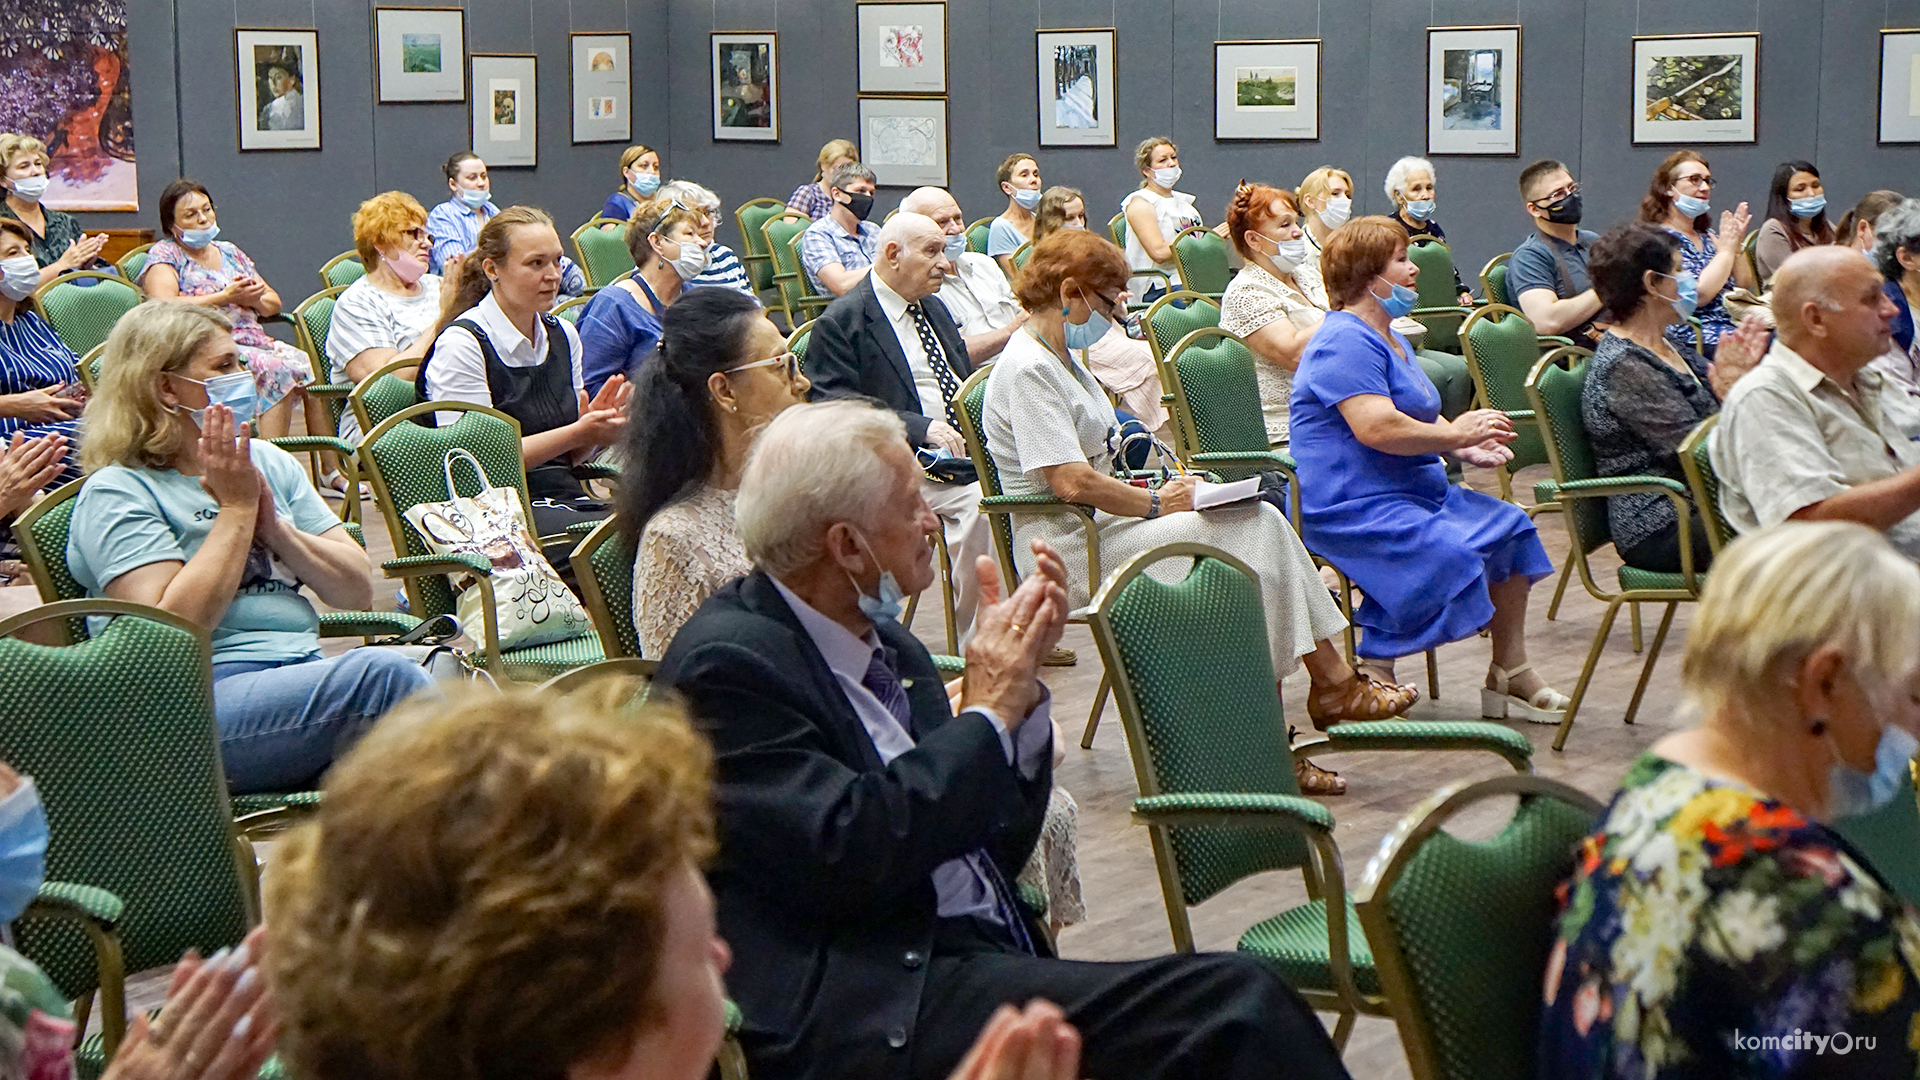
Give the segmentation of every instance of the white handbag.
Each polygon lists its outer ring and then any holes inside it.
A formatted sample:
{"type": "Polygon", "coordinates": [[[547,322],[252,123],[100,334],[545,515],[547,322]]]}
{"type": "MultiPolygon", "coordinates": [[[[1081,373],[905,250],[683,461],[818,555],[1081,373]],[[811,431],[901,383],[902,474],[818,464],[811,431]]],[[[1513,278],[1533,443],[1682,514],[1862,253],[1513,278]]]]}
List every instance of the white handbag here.
{"type": "MultiPolygon", "coordinates": [[[[489,573],[500,648],[516,649],[584,636],[592,632],[591,618],[548,561],[526,527],[526,514],[518,489],[490,486],[477,460],[465,449],[448,450],[443,463],[450,501],[416,504],[403,514],[433,553],[475,555],[487,560],[494,569],[489,573]],[[452,474],[455,460],[467,462],[478,479],[481,491],[473,497],[460,495],[452,474]]],[[[484,591],[471,575],[462,575],[452,582],[457,592],[456,613],[464,634],[477,644],[485,641],[484,591]]]]}

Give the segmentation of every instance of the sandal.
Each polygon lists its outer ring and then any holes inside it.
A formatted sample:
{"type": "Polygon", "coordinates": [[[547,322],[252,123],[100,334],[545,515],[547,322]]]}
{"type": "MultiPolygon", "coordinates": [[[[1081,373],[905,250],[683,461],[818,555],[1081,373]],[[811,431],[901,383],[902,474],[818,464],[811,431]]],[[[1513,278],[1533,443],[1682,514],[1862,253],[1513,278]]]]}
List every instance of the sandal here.
{"type": "Polygon", "coordinates": [[[1490,663],[1489,674],[1495,685],[1482,688],[1482,717],[1486,719],[1499,719],[1518,717],[1534,723],[1559,724],[1571,699],[1548,687],[1544,687],[1526,699],[1509,692],[1512,678],[1532,669],[1531,663],[1525,663],[1509,671],[1490,663]]]}
{"type": "Polygon", "coordinates": [[[1306,796],[1330,797],[1344,795],[1347,789],[1346,781],[1335,772],[1321,768],[1306,759],[1295,759],[1296,780],[1301,793],[1306,796]]]}
{"type": "Polygon", "coordinates": [[[1325,731],[1337,723],[1385,720],[1402,715],[1418,700],[1419,694],[1416,687],[1378,681],[1357,670],[1351,679],[1342,684],[1311,688],[1307,703],[1308,714],[1316,730],[1325,731]]]}
{"type": "MultiPolygon", "coordinates": [[[[338,470],[331,470],[322,475],[320,482],[323,487],[344,496],[348,493],[348,482],[344,475],[338,470]]],[[[371,497],[371,489],[369,482],[363,481],[359,485],[362,498],[371,497]]]]}

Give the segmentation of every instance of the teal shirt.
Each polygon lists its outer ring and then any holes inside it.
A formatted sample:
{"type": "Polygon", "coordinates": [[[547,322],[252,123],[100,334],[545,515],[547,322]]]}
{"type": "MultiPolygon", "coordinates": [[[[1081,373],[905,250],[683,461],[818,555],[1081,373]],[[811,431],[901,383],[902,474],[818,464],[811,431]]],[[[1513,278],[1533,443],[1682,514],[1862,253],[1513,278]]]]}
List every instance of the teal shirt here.
{"type": "MultiPolygon", "coordinates": [[[[91,597],[104,597],[106,584],[138,567],[157,562],[190,560],[203,543],[219,513],[217,502],[201,487],[200,478],[173,471],[109,466],[90,475],[78,496],[72,518],[67,554],[72,575],[91,597]]],[[[320,651],[317,614],[290,568],[257,544],[251,553],[237,593],[212,635],[212,662],[298,660],[320,651]]],[[[272,491],[277,513],[303,532],[318,535],[341,526],[340,520],[313,488],[299,462],[285,451],[257,439],[250,442],[251,456],[272,491]]]]}

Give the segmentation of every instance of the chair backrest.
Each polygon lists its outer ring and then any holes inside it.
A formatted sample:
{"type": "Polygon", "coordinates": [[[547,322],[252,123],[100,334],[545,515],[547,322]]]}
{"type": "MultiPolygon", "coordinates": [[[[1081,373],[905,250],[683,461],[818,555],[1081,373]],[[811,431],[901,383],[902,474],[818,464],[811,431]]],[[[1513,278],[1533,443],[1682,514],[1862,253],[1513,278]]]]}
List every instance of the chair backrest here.
{"type": "MultiPolygon", "coordinates": [[[[190,946],[208,953],[237,943],[258,916],[236,844],[214,721],[209,641],[205,631],[170,613],[120,601],[78,600],[43,607],[0,623],[0,741],[0,759],[35,780],[48,817],[47,879],[104,888],[126,902],[118,928],[129,974],[172,963],[190,946]],[[88,614],[116,616],[95,637],[67,647],[35,644],[12,637],[24,627],[50,620],[63,621],[88,614]]],[[[98,985],[95,953],[87,938],[70,923],[23,919],[17,925],[19,947],[70,997],[86,996],[98,985]]]]}
{"type": "MultiPolygon", "coordinates": [[[[43,496],[16,517],[12,529],[28,571],[43,602],[49,603],[84,598],[85,590],[71,574],[67,553],[71,519],[77,496],[85,480],[81,478],[69,482],[43,496]]],[[[72,619],[56,627],[62,643],[82,641],[87,635],[86,624],[83,619],[72,619]]]]}
{"type": "Polygon", "coordinates": [[[594,293],[590,292],[581,296],[569,298],[556,306],[552,310],[552,314],[569,322],[577,324],[579,319],[584,313],[584,309],[592,300],[594,293]]]}
{"type": "MultiPolygon", "coordinates": [[[[345,291],[345,286],[323,290],[303,300],[291,312],[298,344],[308,355],[319,383],[331,383],[331,365],[326,350],[332,315],[339,295],[345,291]]],[[[345,402],[342,398],[328,398],[328,405],[336,431],[345,402]]]]}
{"type": "MultiPolygon", "coordinates": [[[[1530,410],[1523,383],[1541,354],[1536,330],[1518,309],[1499,304],[1490,304],[1476,311],[1461,328],[1460,340],[1480,406],[1512,413],[1530,410]]],[[[1505,466],[1509,473],[1546,461],[1545,449],[1531,423],[1515,423],[1520,437],[1510,445],[1515,457],[1505,466]]]]}
{"type": "Polygon", "coordinates": [[[1476,782],[1459,781],[1430,796],[1392,830],[1369,865],[1356,899],[1360,917],[1415,1080],[1486,1080],[1534,1077],[1543,974],[1556,932],[1556,888],[1574,869],[1577,849],[1602,809],[1598,801],[1563,783],[1525,773],[1476,782]],[[1465,809],[1484,809],[1485,801],[1514,796],[1519,800],[1505,826],[1488,840],[1465,840],[1443,831],[1442,825],[1465,809]]]}
{"type": "Polygon", "coordinates": [[[1021,244],[1011,255],[1011,260],[1016,270],[1024,268],[1030,258],[1033,245],[1032,241],[1028,241],[1021,244]]]}
{"type": "Polygon", "coordinates": [[[1219,325],[1221,310],[1218,301],[1191,290],[1182,289],[1160,297],[1149,306],[1144,314],[1150,351],[1157,365],[1161,364],[1177,342],[1195,330],[1219,325]]]}
{"type": "Polygon", "coordinates": [[[1761,230],[1755,229],[1747,234],[1742,243],[1742,256],[1755,284],[1755,292],[1764,291],[1767,282],[1761,280],[1757,258],[1757,241],[1761,230]]]}
{"type": "Polygon", "coordinates": [[[996,218],[989,217],[976,220],[967,226],[965,232],[967,239],[967,250],[974,253],[985,254],[987,250],[988,241],[992,223],[996,218]]]}
{"type": "MultiPolygon", "coordinates": [[[[457,448],[468,450],[479,462],[491,486],[518,488],[523,508],[530,507],[521,455],[521,429],[517,420],[498,410],[465,402],[435,401],[408,406],[368,429],[360,453],[388,528],[394,551],[401,557],[432,554],[423,539],[403,515],[416,504],[450,500],[444,465],[447,452],[457,448]],[[414,420],[435,411],[463,413],[451,425],[429,428],[414,420]]],[[[453,612],[454,594],[444,576],[407,579],[412,613],[422,618],[453,612]]],[[[471,481],[469,469],[453,473],[463,492],[471,481]]],[[[529,518],[527,525],[530,535],[538,535],[529,518]]]]}
{"type": "Polygon", "coordinates": [[[1480,274],[1484,298],[1489,305],[1495,304],[1513,306],[1514,302],[1507,292],[1506,283],[1508,263],[1511,257],[1511,252],[1496,255],[1482,270],[1480,274]]]}
{"type": "Polygon", "coordinates": [[[1233,275],[1228,256],[1228,242],[1210,229],[1200,226],[1193,226],[1182,230],[1176,236],[1172,246],[1183,289],[1214,296],[1224,292],[1233,275]]]}
{"type": "Polygon", "coordinates": [[[366,433],[396,413],[418,402],[417,387],[413,381],[400,378],[393,373],[418,365],[419,360],[393,360],[362,379],[348,395],[348,406],[354,414],[362,432],[366,433]]]}
{"type": "Polygon", "coordinates": [[[116,264],[122,275],[130,282],[137,282],[147,260],[148,253],[153,244],[149,243],[135,247],[124,254],[116,264]]]}
{"type": "Polygon", "coordinates": [[[571,241],[589,287],[596,289],[606,286],[617,278],[635,269],[635,264],[626,243],[624,229],[605,229],[608,224],[624,224],[615,219],[605,219],[596,217],[576,229],[571,236],[571,241]]]}
{"type": "Polygon", "coordinates": [[[799,238],[813,222],[806,215],[793,211],[784,211],[769,218],[762,227],[763,238],[773,258],[774,282],[778,287],[781,302],[790,326],[797,326],[802,320],[803,307],[799,301],[812,292],[800,263],[795,247],[799,238]]]}
{"type": "Polygon", "coordinates": [[[367,270],[356,250],[350,250],[330,259],[320,267],[318,272],[322,283],[322,289],[336,288],[351,284],[366,274],[367,270]]]}
{"type": "Polygon", "coordinates": [[[1913,771],[1910,767],[1901,788],[1889,803],[1875,811],[1839,819],[1832,827],[1863,854],[1889,885],[1908,905],[1920,906],[1920,859],[1914,856],[1920,849],[1920,803],[1917,799],[1913,771]]]}
{"type": "Polygon", "coordinates": [[[146,299],[141,289],[111,272],[82,270],[61,274],[38,288],[34,294],[48,322],[62,340],[76,356],[84,355],[105,341],[120,317],[146,299]]]}
{"type": "MultiPolygon", "coordinates": [[[[1003,494],[996,464],[987,450],[983,424],[986,383],[993,366],[990,362],[978,368],[962,384],[955,396],[956,415],[980,484],[982,497],[992,497],[1003,494]]],[[[1012,555],[1012,532],[1005,514],[986,514],[996,554],[1003,576],[1010,581],[1018,581],[1019,577],[1012,555]]]]}
{"type": "Polygon", "coordinates": [[[1418,237],[1409,244],[1409,257],[1419,270],[1416,283],[1418,307],[1449,307],[1457,305],[1458,299],[1453,287],[1454,265],[1448,246],[1443,242],[1431,237],[1418,237]]]}
{"type": "Polygon", "coordinates": [[[590,617],[607,657],[614,658],[642,656],[632,616],[633,573],[636,551],[615,515],[601,521],[570,553],[569,559],[579,586],[580,598],[590,617]]]}
{"type": "Polygon", "coordinates": [[[810,320],[797,326],[787,338],[787,348],[794,353],[804,374],[806,354],[810,345],[811,334],[814,324],[817,320],[810,320]]]}
{"type": "MultiPolygon", "coordinates": [[[[1582,397],[1590,353],[1574,347],[1561,347],[1540,358],[1526,380],[1525,389],[1532,403],[1555,482],[1560,483],[1598,478],[1600,474],[1584,424],[1582,397]],[[1569,368],[1558,365],[1563,356],[1579,357],[1569,368]]],[[[1576,551],[1582,555],[1612,541],[1605,499],[1574,499],[1567,502],[1567,524],[1576,551]]]]}
{"type": "Polygon", "coordinates": [[[1721,485],[1711,459],[1711,434],[1719,418],[1717,413],[1704,419],[1680,444],[1678,455],[1696,507],[1700,512],[1706,527],[1711,550],[1716,553],[1736,536],[1735,530],[1725,516],[1720,499],[1721,485]]]}
{"type": "Polygon", "coordinates": [[[1108,232],[1115,245],[1124,249],[1126,244],[1127,228],[1125,212],[1123,211],[1111,217],[1108,223],[1108,232]]]}
{"type": "MultiPolygon", "coordinates": [[[[1180,340],[1167,357],[1165,387],[1173,397],[1180,456],[1189,462],[1194,454],[1226,452],[1266,452],[1269,446],[1258,388],[1254,355],[1242,339],[1216,326],[1199,328],[1180,340]]],[[[1214,468],[1229,482],[1251,474],[1253,469],[1214,468]]]]}
{"type": "Polygon", "coordinates": [[[104,342],[81,356],[76,367],[76,373],[90,394],[98,384],[101,360],[104,355],[104,342]]]}
{"type": "Polygon", "coordinates": [[[744,252],[742,256],[753,288],[757,293],[773,287],[774,264],[762,227],[767,221],[786,210],[786,203],[770,198],[755,198],[736,207],[735,217],[743,242],[744,252]]]}

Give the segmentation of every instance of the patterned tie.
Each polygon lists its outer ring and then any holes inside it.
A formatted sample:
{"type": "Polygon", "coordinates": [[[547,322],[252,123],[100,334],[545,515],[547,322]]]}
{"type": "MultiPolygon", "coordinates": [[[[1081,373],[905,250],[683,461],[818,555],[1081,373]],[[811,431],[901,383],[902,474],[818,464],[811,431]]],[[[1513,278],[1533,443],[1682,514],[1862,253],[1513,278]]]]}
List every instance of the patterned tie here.
{"type": "Polygon", "coordinates": [[[915,302],[907,306],[927,356],[927,360],[935,375],[942,397],[946,404],[947,422],[956,429],[960,430],[953,403],[959,389],[959,381],[949,364],[920,302],[915,302]]]}
{"type": "MultiPolygon", "coordinates": [[[[1021,951],[1031,955],[1037,953],[1014,898],[1013,890],[989,854],[983,849],[976,849],[963,857],[990,889],[993,895],[999,920],[1006,927],[1021,951]]],[[[905,691],[894,672],[887,655],[890,651],[883,646],[875,650],[862,683],[893,716],[903,729],[912,733],[910,705],[905,691]]]]}

